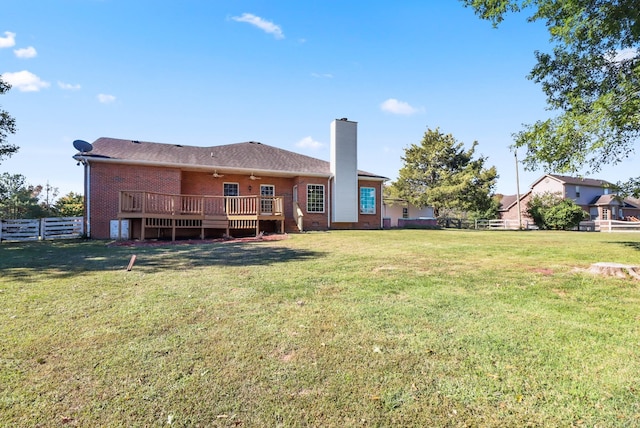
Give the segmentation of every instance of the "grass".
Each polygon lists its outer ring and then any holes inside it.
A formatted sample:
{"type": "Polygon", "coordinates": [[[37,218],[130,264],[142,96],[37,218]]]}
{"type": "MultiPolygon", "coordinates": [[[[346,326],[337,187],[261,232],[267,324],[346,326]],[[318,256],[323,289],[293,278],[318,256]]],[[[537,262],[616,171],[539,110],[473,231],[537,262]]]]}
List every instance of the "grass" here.
{"type": "Polygon", "coordinates": [[[106,246],[104,242],[1,243],[0,252],[0,426],[368,426],[640,426],[640,286],[639,281],[599,277],[579,271],[600,260],[640,265],[640,235],[629,234],[550,232],[431,231],[399,230],[388,231],[309,233],[274,242],[159,246],[140,248],[106,246]],[[132,253],[138,256],[132,271],[125,271],[132,253]]]}

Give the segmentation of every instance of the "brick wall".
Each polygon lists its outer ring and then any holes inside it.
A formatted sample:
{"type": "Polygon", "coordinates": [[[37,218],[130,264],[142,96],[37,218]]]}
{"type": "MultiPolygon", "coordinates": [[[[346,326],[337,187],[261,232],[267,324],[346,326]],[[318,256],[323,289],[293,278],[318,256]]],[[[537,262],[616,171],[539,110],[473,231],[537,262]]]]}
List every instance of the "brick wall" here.
{"type": "MultiPolygon", "coordinates": [[[[528,216],[527,212],[527,205],[532,195],[529,193],[521,197],[520,208],[521,210],[522,222],[528,222],[533,224],[532,218],[528,216]]],[[[518,221],[518,206],[515,202],[508,210],[500,213],[500,218],[506,220],[513,220],[518,221]]]]}
{"type": "MultiPolygon", "coordinates": [[[[147,191],[172,194],[223,196],[223,183],[238,183],[240,196],[260,195],[260,185],[274,185],[275,195],[283,197],[285,217],[285,231],[296,231],[293,213],[293,187],[297,184],[298,202],[304,214],[303,223],[304,230],[325,230],[329,228],[330,191],[327,178],[305,177],[263,177],[258,180],[251,180],[248,175],[224,174],[224,177],[214,178],[210,172],[184,171],[174,168],[153,167],[106,163],[91,163],[90,175],[91,189],[91,237],[99,239],[109,239],[109,221],[117,219],[119,196],[119,192],[125,190],[147,191]],[[323,185],[325,190],[325,213],[307,213],[307,184],[323,185]]],[[[359,187],[372,187],[376,189],[376,214],[359,214],[358,222],[332,224],[331,228],[360,229],[377,229],[381,227],[382,207],[382,182],[360,180],[359,187]]],[[[132,224],[132,232],[137,227],[132,224]]]]}
{"type": "Polygon", "coordinates": [[[91,237],[99,239],[109,239],[110,220],[117,219],[119,199],[119,192],[125,190],[136,190],[175,194],[180,193],[181,173],[179,169],[128,165],[107,163],[100,163],[92,162],[90,166],[90,205],[91,237]]]}

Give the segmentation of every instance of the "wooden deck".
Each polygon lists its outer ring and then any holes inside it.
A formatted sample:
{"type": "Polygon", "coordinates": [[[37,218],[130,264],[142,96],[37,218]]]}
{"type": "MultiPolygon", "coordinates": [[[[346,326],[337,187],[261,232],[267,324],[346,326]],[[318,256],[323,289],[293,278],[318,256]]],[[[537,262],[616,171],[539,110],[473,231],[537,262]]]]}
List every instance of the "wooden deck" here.
{"type": "Polygon", "coordinates": [[[283,198],[278,196],[269,197],[261,196],[226,196],[178,195],[139,191],[121,191],[119,195],[118,219],[142,219],[141,239],[145,240],[145,229],[151,228],[158,229],[172,229],[172,240],[175,240],[177,229],[200,229],[200,237],[204,238],[206,229],[223,229],[228,236],[231,229],[254,229],[257,236],[260,232],[260,221],[268,220],[280,222],[280,231],[284,233],[284,223],[283,198]]]}

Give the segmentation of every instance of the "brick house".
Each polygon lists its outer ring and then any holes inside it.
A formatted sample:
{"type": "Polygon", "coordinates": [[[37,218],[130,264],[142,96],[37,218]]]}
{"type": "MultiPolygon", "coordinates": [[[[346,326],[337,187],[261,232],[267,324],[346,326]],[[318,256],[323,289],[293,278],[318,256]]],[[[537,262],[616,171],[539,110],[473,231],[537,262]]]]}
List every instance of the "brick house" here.
{"type": "Polygon", "coordinates": [[[289,232],[336,229],[378,229],[382,227],[382,185],[387,178],[357,169],[357,123],[346,119],[331,122],[331,158],[329,162],[256,142],[250,142],[206,147],[166,144],[109,138],[100,138],[73,157],[85,168],[85,214],[87,234],[92,238],[103,239],[122,237],[137,239],[159,238],[163,239],[200,238],[268,232],[289,232]]]}
{"type": "MultiPolygon", "coordinates": [[[[557,194],[564,198],[572,199],[584,210],[589,213],[591,220],[627,220],[640,217],[640,201],[631,198],[622,199],[613,193],[614,185],[605,180],[565,176],[553,174],[546,174],[537,180],[531,185],[530,190],[520,196],[520,205],[523,221],[533,222],[526,214],[527,204],[533,195],[547,193],[557,194]]],[[[500,219],[518,220],[517,195],[504,195],[501,200],[500,219]]]]}

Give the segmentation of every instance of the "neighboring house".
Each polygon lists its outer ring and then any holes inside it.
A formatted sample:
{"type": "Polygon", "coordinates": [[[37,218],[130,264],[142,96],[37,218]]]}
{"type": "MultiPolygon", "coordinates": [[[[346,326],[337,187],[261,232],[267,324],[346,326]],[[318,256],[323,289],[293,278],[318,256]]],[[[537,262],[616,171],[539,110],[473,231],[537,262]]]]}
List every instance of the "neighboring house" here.
{"type": "Polygon", "coordinates": [[[399,226],[399,221],[413,219],[434,219],[434,212],[433,207],[417,207],[411,204],[407,201],[403,199],[397,199],[385,198],[383,201],[383,218],[388,220],[388,225],[384,226],[395,228],[399,226]]]}
{"type": "Polygon", "coordinates": [[[73,158],[85,167],[85,201],[87,233],[92,238],[105,239],[125,235],[132,238],[200,238],[249,233],[342,229],[378,229],[382,227],[382,184],[387,178],[357,169],[357,122],[341,119],[331,122],[331,162],[310,157],[256,142],[252,142],[206,147],[164,144],[101,137],[73,158]]]}
{"type": "MultiPolygon", "coordinates": [[[[604,180],[572,177],[553,174],[546,174],[532,184],[530,190],[520,196],[520,207],[522,214],[522,220],[532,222],[526,213],[528,202],[534,194],[552,193],[557,194],[563,198],[572,200],[590,215],[590,220],[623,220],[636,218],[640,216],[640,201],[631,198],[627,198],[623,200],[612,193],[613,184],[604,180]]],[[[501,219],[518,220],[518,203],[516,195],[504,195],[501,201],[500,214],[501,219]]]]}

